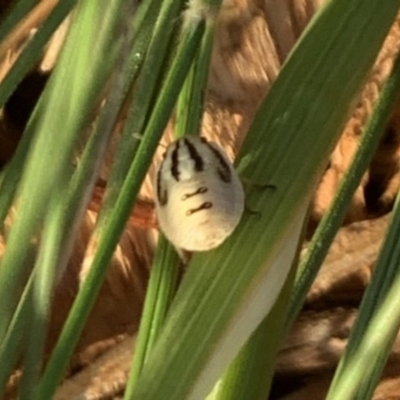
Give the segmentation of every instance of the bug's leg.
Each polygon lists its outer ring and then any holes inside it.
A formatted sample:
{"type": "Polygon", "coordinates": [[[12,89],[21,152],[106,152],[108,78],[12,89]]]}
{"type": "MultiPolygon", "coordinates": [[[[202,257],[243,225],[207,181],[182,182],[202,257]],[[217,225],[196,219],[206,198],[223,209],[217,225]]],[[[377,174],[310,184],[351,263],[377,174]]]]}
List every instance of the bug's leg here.
{"type": "Polygon", "coordinates": [[[251,215],[252,216],[261,216],[261,212],[256,210],[251,209],[246,203],[245,205],[245,209],[244,207],[245,212],[251,215]]]}
{"type": "Polygon", "coordinates": [[[266,184],[256,183],[253,182],[247,178],[242,178],[243,177],[240,178],[243,185],[246,190],[256,189],[259,190],[268,190],[266,189],[272,190],[276,190],[277,188],[277,186],[273,184],[267,183],[266,184]]]}
{"type": "Polygon", "coordinates": [[[139,132],[134,132],[132,135],[132,137],[139,141],[141,141],[143,137],[143,135],[139,132]]]}
{"type": "Polygon", "coordinates": [[[273,184],[266,184],[262,185],[258,185],[254,186],[258,189],[263,190],[269,189],[272,190],[277,190],[277,186],[273,184]]]}
{"type": "Polygon", "coordinates": [[[182,262],[184,267],[186,267],[188,264],[191,258],[192,253],[186,250],[174,246],[174,247],[182,262]]]}
{"type": "MultiPolygon", "coordinates": [[[[241,178],[242,183],[246,191],[252,190],[256,189],[258,191],[269,190],[273,190],[273,191],[277,190],[277,186],[276,185],[267,183],[268,184],[263,184],[255,183],[246,178],[241,178]]],[[[246,203],[245,204],[245,212],[246,212],[253,216],[261,216],[261,212],[253,209],[246,203]]]]}

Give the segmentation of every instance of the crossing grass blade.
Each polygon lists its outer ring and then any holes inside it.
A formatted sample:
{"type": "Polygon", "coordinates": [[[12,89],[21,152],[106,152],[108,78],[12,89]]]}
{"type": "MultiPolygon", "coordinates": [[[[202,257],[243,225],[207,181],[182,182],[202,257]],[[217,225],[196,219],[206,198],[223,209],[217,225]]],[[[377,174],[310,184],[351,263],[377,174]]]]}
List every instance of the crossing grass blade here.
{"type": "Polygon", "coordinates": [[[400,5],[398,1],[383,4],[378,1],[355,1],[350,4],[346,1],[338,0],[326,4],[311,23],[287,61],[256,116],[237,161],[239,174],[255,185],[247,192],[247,201],[250,209],[259,211],[258,218],[246,214],[237,230],[219,249],[193,258],[172,306],[170,315],[139,380],[131,399],[185,398],[194,399],[205,397],[229,363],[271,308],[288,273],[293,259],[308,197],[326,163],[348,114],[353,100],[365,79],[400,5]],[[276,190],[259,190],[268,184],[276,184],[276,190]]]}
{"type": "MultiPolygon", "coordinates": [[[[386,362],[400,326],[400,310],[395,299],[400,280],[400,249],[398,243],[400,220],[400,207],[399,196],[397,196],[393,212],[393,217],[377,261],[371,281],[364,294],[357,319],[352,329],[347,346],[341,359],[328,394],[328,399],[357,399],[362,400],[372,398],[374,391],[386,362]],[[360,373],[361,359],[363,363],[362,373],[360,373]]],[[[369,123],[366,128],[366,135],[373,135],[368,141],[377,140],[384,129],[394,103],[398,97],[400,82],[400,58],[398,57],[391,74],[384,86],[378,103],[369,123]]]]}
{"type": "Polygon", "coordinates": [[[287,324],[288,329],[299,313],[311,286],[338,230],[344,219],[347,208],[369,165],[381,139],[393,108],[398,96],[400,85],[400,62],[398,58],[389,78],[382,89],[379,99],[371,116],[367,122],[359,141],[359,145],[352,161],[338,189],[332,204],[320,222],[315,233],[299,266],[296,279],[296,283],[291,295],[291,300],[287,324]]]}

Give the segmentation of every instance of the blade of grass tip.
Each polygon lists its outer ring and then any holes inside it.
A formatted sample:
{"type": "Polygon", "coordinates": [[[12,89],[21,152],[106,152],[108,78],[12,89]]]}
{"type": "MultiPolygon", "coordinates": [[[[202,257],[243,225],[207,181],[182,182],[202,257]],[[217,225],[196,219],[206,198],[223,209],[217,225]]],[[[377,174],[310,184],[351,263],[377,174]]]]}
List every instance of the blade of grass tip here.
{"type": "Polygon", "coordinates": [[[112,12],[116,2],[109,2],[106,10],[93,3],[87,2],[78,4],[82,7],[82,13],[77,12],[60,59],[49,83],[51,87],[48,102],[51,106],[47,107],[38,126],[39,134],[32,145],[28,162],[20,186],[19,209],[10,231],[6,250],[1,261],[0,274],[0,302],[4,305],[0,327],[0,339],[4,334],[16,304],[16,288],[25,278],[29,265],[24,247],[29,246],[37,234],[46,213],[48,200],[58,176],[69,166],[75,144],[79,139],[79,134],[87,122],[94,103],[104,85],[104,73],[116,52],[115,43],[110,42],[110,30],[114,29],[113,23],[116,16],[112,12]],[[106,49],[109,55],[107,62],[100,62],[106,49]],[[87,67],[91,62],[93,66],[92,75],[87,75],[87,67]],[[80,45],[82,51],[77,51],[76,42],[80,45]],[[62,135],[54,135],[54,132],[62,132],[62,135]],[[64,119],[60,119],[60,115],[64,115],[64,119]],[[97,19],[101,24],[94,23],[97,19]],[[98,33],[99,25],[102,29],[98,33]]]}
{"type": "Polygon", "coordinates": [[[4,40],[17,25],[33,8],[37,4],[37,0],[19,0],[14,3],[10,8],[6,16],[0,25],[0,44],[4,40]]]}
{"type": "Polygon", "coordinates": [[[327,396],[327,400],[369,399],[382,371],[400,326],[400,308],[398,298],[400,287],[400,247],[398,239],[400,234],[400,196],[398,195],[394,207],[392,221],[377,261],[371,282],[367,288],[361,303],[358,316],[349,338],[345,351],[341,358],[327,396]]]}
{"type": "MultiPolygon", "coordinates": [[[[56,274],[60,276],[68,260],[79,224],[87,205],[108,140],[125,96],[124,89],[129,66],[128,62],[132,39],[132,31],[129,27],[134,10],[128,8],[131,4],[125,4],[125,10],[122,14],[123,19],[119,28],[123,36],[123,45],[113,73],[111,88],[101,114],[94,133],[90,138],[78,167],[73,176],[68,192],[56,198],[47,218],[37,263],[32,303],[29,339],[25,354],[23,374],[20,393],[21,399],[35,399],[34,395],[38,374],[42,366],[43,348],[48,322],[52,290],[56,274]]],[[[66,180],[60,188],[69,187],[66,180]]]]}
{"type": "Polygon", "coordinates": [[[102,207],[97,220],[94,234],[95,238],[99,235],[113,213],[113,208],[134,157],[140,145],[140,138],[153,106],[157,88],[160,81],[160,75],[165,64],[166,51],[176,23],[179,19],[180,5],[180,0],[170,0],[164,1],[158,0],[154,2],[154,6],[160,4],[161,8],[160,12],[155,13],[153,7],[150,7],[143,25],[144,30],[137,45],[137,53],[146,53],[134,91],[134,96],[128,112],[128,118],[125,124],[118,146],[115,159],[104,195],[102,207]],[[158,16],[157,20],[153,19],[156,14],[158,16]]]}
{"type": "Polygon", "coordinates": [[[39,29],[28,43],[8,73],[0,84],[0,107],[3,106],[17,86],[28,72],[29,72],[42,54],[43,48],[49,40],[57,28],[75,6],[77,0],[61,0],[55,7],[39,29]]]}
{"type": "Polygon", "coordinates": [[[159,240],[152,267],[149,281],[139,329],[135,346],[135,350],[127,385],[124,396],[124,400],[130,399],[133,390],[139,377],[142,368],[154,343],[158,336],[176,289],[177,285],[179,258],[175,251],[165,238],[161,236],[159,240]]]}
{"type": "Polygon", "coordinates": [[[75,346],[86,319],[92,307],[105,275],[109,261],[121,235],[137,195],[161,136],[170,116],[196,50],[202,36],[203,28],[201,23],[198,28],[193,30],[183,41],[178,48],[177,55],[168,74],[141,142],[139,152],[135,158],[127,176],[119,198],[115,206],[113,215],[106,227],[100,240],[90,271],[75,300],[70,313],[64,326],[59,339],[53,351],[40,384],[38,397],[45,399],[50,397],[61,378],[69,358],[75,346]]]}
{"type": "Polygon", "coordinates": [[[307,294],[318,272],[336,234],[343,221],[349,203],[372,159],[384,131],[400,89],[400,62],[398,57],[391,74],[384,86],[375,108],[363,131],[356,153],[339,187],[331,206],[323,217],[308,247],[307,252],[300,264],[295,286],[292,295],[287,323],[287,330],[291,326],[301,309],[307,294]]]}
{"type": "Polygon", "coordinates": [[[285,261],[274,259],[284,254],[282,248],[294,239],[294,226],[306,212],[305,205],[347,118],[350,107],[368,72],[396,15],[400,2],[382,2],[375,0],[366,3],[360,0],[350,3],[342,0],[327,3],[312,22],[286,63],[258,112],[237,161],[238,172],[256,184],[279,183],[277,190],[272,195],[270,190],[250,191],[245,195],[253,209],[261,210],[256,219],[245,213],[238,228],[226,242],[208,254],[195,255],[183,279],[160,336],[143,370],[134,392],[134,399],[184,398],[195,399],[204,397],[240,348],[269,311],[278,295],[291,266],[290,251],[285,261]]]}

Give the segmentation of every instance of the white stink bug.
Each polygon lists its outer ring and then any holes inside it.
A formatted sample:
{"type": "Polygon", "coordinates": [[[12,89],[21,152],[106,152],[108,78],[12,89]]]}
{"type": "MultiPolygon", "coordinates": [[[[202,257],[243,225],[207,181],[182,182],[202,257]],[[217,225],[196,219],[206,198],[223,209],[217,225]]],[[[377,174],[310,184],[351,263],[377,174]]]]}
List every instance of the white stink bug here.
{"type": "Polygon", "coordinates": [[[165,156],[158,169],[155,182],[156,208],[159,224],[165,235],[176,248],[191,251],[205,251],[217,247],[231,234],[241,219],[244,208],[244,194],[242,185],[236,172],[221,148],[201,137],[187,136],[174,141],[167,149],[165,156]]]}

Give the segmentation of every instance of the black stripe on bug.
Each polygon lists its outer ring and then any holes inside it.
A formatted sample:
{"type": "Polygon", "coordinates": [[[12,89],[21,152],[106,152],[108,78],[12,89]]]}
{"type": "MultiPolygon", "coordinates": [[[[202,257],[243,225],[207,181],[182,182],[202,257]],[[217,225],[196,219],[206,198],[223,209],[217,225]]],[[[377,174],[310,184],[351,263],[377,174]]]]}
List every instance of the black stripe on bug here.
{"type": "Polygon", "coordinates": [[[161,167],[157,174],[157,188],[156,193],[159,204],[162,206],[166,205],[168,201],[168,194],[167,190],[162,187],[163,186],[161,180],[161,167]]]}
{"type": "Polygon", "coordinates": [[[204,170],[204,163],[203,159],[199,153],[198,152],[196,148],[188,139],[184,139],[184,142],[188,149],[190,158],[194,161],[194,169],[196,172],[200,172],[204,170]]]}
{"type": "Polygon", "coordinates": [[[210,202],[205,202],[198,207],[199,208],[191,209],[187,210],[186,215],[188,216],[192,215],[197,212],[202,210],[209,209],[213,207],[213,204],[210,202]]]}
{"type": "Polygon", "coordinates": [[[207,192],[208,190],[208,188],[203,186],[201,187],[199,187],[195,192],[189,193],[185,193],[181,198],[182,202],[183,201],[189,198],[198,194],[202,194],[207,192]]]}
{"type": "Polygon", "coordinates": [[[174,180],[179,181],[180,172],[179,169],[179,153],[180,141],[178,140],[175,144],[175,146],[172,152],[171,157],[171,175],[176,179],[174,180]]]}
{"type": "Polygon", "coordinates": [[[231,182],[232,178],[232,173],[230,168],[228,164],[220,152],[207,142],[203,142],[207,145],[217,159],[219,163],[219,167],[217,167],[217,171],[219,176],[221,180],[227,183],[231,182]]]}

